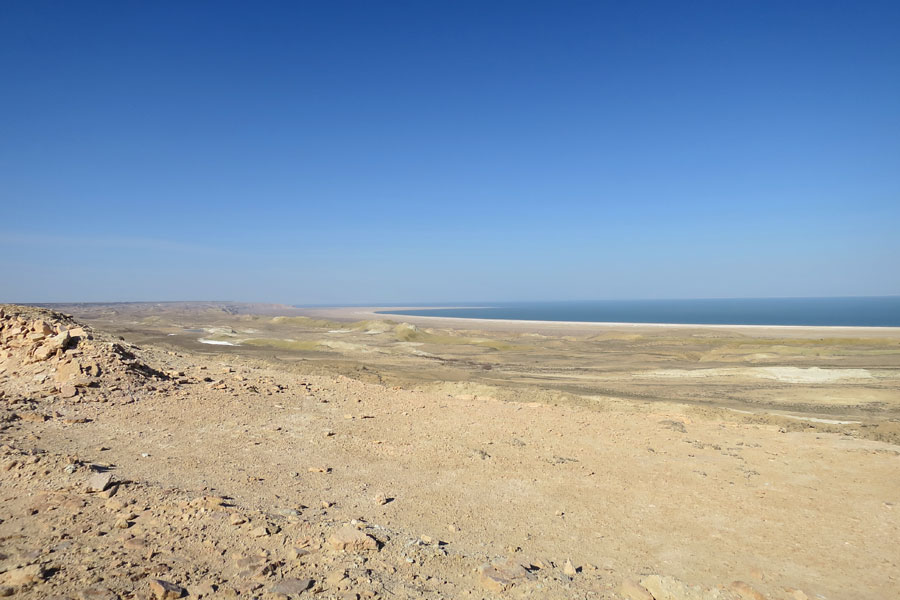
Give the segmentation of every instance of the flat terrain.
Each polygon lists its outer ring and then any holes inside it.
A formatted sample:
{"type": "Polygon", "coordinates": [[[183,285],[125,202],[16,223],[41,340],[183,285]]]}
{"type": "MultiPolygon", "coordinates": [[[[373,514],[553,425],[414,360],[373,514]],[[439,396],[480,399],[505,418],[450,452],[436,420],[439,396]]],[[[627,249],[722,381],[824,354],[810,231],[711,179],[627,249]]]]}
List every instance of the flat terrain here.
{"type": "Polygon", "coordinates": [[[92,328],[91,341],[56,354],[57,367],[17,358],[15,344],[0,362],[0,388],[7,403],[3,446],[0,585],[23,597],[165,597],[151,582],[162,579],[196,597],[447,598],[900,598],[900,333],[889,330],[831,330],[464,323],[373,315],[362,308],[311,312],[265,305],[174,304],[56,306],[92,328]],[[97,354],[100,376],[67,389],[58,371],[97,354]],[[335,534],[346,524],[377,541],[377,550],[342,544],[335,534]],[[114,496],[86,489],[85,481],[106,470],[120,483],[114,496]],[[91,344],[112,344],[119,337],[124,353],[91,354],[91,344]],[[10,573],[40,568],[33,581],[15,583],[10,573]],[[129,366],[113,379],[119,361],[129,366]]]}

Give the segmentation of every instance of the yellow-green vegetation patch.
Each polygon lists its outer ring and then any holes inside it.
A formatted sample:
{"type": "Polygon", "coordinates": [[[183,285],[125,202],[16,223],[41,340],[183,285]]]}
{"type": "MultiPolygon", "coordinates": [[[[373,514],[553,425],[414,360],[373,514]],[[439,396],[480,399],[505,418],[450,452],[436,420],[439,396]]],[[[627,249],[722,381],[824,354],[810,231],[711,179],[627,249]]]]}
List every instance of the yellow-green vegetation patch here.
{"type": "Polygon", "coordinates": [[[261,338],[243,339],[242,344],[250,346],[275,348],[280,350],[299,351],[319,351],[324,350],[319,342],[315,340],[299,340],[281,339],[261,338]]]}
{"type": "Polygon", "coordinates": [[[275,324],[289,325],[313,328],[324,328],[333,329],[352,328],[352,323],[333,321],[324,319],[315,319],[303,316],[294,317],[279,316],[271,318],[271,322],[275,324]]]}
{"type": "Polygon", "coordinates": [[[497,350],[524,350],[530,347],[488,338],[478,338],[447,334],[437,334],[430,331],[423,331],[413,325],[403,323],[393,328],[397,339],[402,342],[415,342],[439,345],[471,345],[485,347],[497,350]]]}

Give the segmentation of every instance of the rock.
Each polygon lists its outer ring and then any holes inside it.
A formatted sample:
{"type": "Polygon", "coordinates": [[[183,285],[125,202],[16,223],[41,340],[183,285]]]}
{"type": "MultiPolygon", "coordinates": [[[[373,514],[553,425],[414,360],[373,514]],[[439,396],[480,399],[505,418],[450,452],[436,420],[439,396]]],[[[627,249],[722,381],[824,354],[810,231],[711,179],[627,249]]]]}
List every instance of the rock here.
{"type": "Polygon", "coordinates": [[[534,579],[534,577],[522,563],[511,558],[500,562],[484,564],[478,569],[480,574],[479,581],[484,588],[494,592],[500,592],[504,590],[515,583],[534,579]]]}
{"type": "Polygon", "coordinates": [[[567,559],[564,565],[563,570],[564,574],[569,577],[573,577],[577,574],[577,570],[571,561],[567,559]]]}
{"type": "Polygon", "coordinates": [[[723,597],[719,588],[705,589],[700,586],[691,586],[676,578],[668,576],[652,575],[641,580],[641,584],[656,600],[718,600],[723,597]]]}
{"type": "Polygon", "coordinates": [[[229,519],[230,524],[235,525],[240,525],[246,523],[246,519],[241,515],[237,513],[232,513],[229,519]]]}
{"type": "Polygon", "coordinates": [[[633,580],[629,579],[625,579],[619,587],[619,594],[623,596],[626,600],[654,600],[653,595],[644,587],[633,580]]]}
{"type": "Polygon", "coordinates": [[[105,587],[88,587],[79,591],[78,596],[79,600],[119,600],[119,596],[105,587]]]}
{"type": "Polygon", "coordinates": [[[147,549],[147,541],[143,538],[137,537],[135,538],[131,538],[124,541],[123,545],[126,549],[142,551],[147,549]]]}
{"type": "Polygon", "coordinates": [[[254,537],[264,537],[270,535],[269,529],[265,526],[260,526],[250,531],[250,535],[254,537]]]}
{"type": "Polygon", "coordinates": [[[35,332],[40,333],[46,336],[52,334],[53,330],[51,326],[45,321],[41,319],[37,319],[32,325],[32,328],[35,332]]]}
{"type": "Polygon", "coordinates": [[[212,597],[215,595],[218,590],[219,586],[211,582],[205,582],[191,587],[189,593],[191,597],[201,598],[212,597]]]}
{"type": "Polygon", "coordinates": [[[32,355],[33,358],[38,361],[43,361],[47,360],[56,353],[56,349],[48,344],[44,344],[36,349],[32,355]]]}
{"type": "Polygon", "coordinates": [[[663,420],[658,423],[667,428],[677,432],[683,433],[687,433],[684,423],[680,421],[674,420],[663,420]]]}
{"type": "Polygon", "coordinates": [[[107,489],[103,491],[98,493],[99,497],[108,499],[115,495],[119,488],[118,484],[112,483],[107,489]]]}
{"type": "Polygon", "coordinates": [[[51,347],[54,353],[57,350],[63,350],[67,348],[71,341],[70,335],[68,331],[64,331],[49,338],[45,343],[45,345],[51,347]]]}
{"type": "Polygon", "coordinates": [[[48,416],[43,414],[32,412],[24,412],[18,414],[20,420],[30,422],[43,422],[50,419],[48,416]]]}
{"type": "Polygon", "coordinates": [[[165,580],[154,579],[150,581],[150,589],[153,595],[156,600],[167,600],[180,598],[185,594],[185,590],[181,587],[165,580]]]}
{"type": "Polygon", "coordinates": [[[765,596],[750,585],[742,581],[735,581],[728,587],[739,596],[741,600],[765,600],[765,596]]]}
{"type": "Polygon", "coordinates": [[[270,592],[276,594],[282,594],[288,596],[297,596],[309,588],[312,583],[310,579],[287,578],[280,581],[270,588],[270,592]]]}
{"type": "Polygon", "coordinates": [[[258,555],[242,556],[239,555],[235,557],[235,564],[238,570],[242,572],[250,573],[259,569],[265,566],[267,562],[267,559],[265,555],[257,554],[258,555]]]}
{"type": "Polygon", "coordinates": [[[44,580],[46,576],[44,569],[40,564],[33,564],[10,570],[0,576],[0,584],[17,587],[39,582],[44,580]]]}
{"type": "Polygon", "coordinates": [[[92,492],[103,492],[109,487],[112,481],[112,475],[109,473],[95,473],[88,478],[87,483],[88,490],[92,492]]]}
{"type": "Polygon", "coordinates": [[[191,506],[204,508],[212,510],[224,508],[228,502],[225,498],[217,496],[202,496],[191,501],[191,506]]]}
{"type": "Polygon", "coordinates": [[[346,525],[332,533],[328,540],[329,546],[334,549],[355,552],[367,550],[377,550],[378,546],[377,541],[370,536],[349,525],[346,525]]]}
{"type": "Polygon", "coordinates": [[[374,500],[377,504],[381,505],[385,505],[388,501],[387,497],[383,494],[380,493],[375,496],[374,500]]]}
{"type": "Polygon", "coordinates": [[[78,390],[74,385],[70,384],[66,384],[60,387],[60,396],[63,398],[72,398],[78,394],[78,390]]]}

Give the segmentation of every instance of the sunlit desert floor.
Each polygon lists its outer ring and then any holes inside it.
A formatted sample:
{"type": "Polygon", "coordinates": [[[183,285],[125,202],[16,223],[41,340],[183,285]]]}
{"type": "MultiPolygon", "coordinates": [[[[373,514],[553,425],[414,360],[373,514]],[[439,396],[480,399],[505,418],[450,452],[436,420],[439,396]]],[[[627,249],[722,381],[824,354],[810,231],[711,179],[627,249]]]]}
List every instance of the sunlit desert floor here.
{"type": "MultiPolygon", "coordinates": [[[[279,577],[310,579],[307,595],[323,597],[430,597],[639,598],[644,591],[656,598],[900,598],[900,334],[897,330],[622,326],[480,322],[376,315],[369,309],[299,309],[262,305],[168,304],[55,306],[102,332],[140,347],[141,358],[174,379],[125,402],[80,402],[50,397],[34,409],[87,419],[74,425],[60,418],[18,420],[3,433],[18,448],[32,447],[110,466],[135,483],[116,496],[152,506],[133,525],[151,550],[146,578],[167,576],[190,590],[213,584],[240,597],[270,594],[279,577]],[[204,517],[183,517],[185,532],[168,529],[163,507],[153,514],[155,490],[177,490],[187,498],[224,495],[248,520],[220,534],[212,527],[205,554],[200,540],[173,542],[202,526],[204,517]],[[335,528],[353,522],[384,544],[361,554],[333,550],[328,541],[335,528]],[[276,565],[268,574],[244,575],[233,561],[261,552],[276,565]],[[277,533],[255,535],[261,522],[277,533]],[[497,563],[506,579],[485,568],[497,563]],[[311,548],[299,558],[291,548],[311,548]]],[[[13,556],[64,527],[42,513],[29,515],[9,515],[0,526],[13,556]]],[[[110,529],[104,536],[70,533],[76,544],[91,548],[125,542],[131,529],[110,529]]],[[[38,490],[12,470],[1,483],[6,499],[38,490]]],[[[126,598],[147,587],[137,575],[129,585],[91,583],[126,598]]],[[[80,578],[61,579],[56,592],[75,596],[80,578]]],[[[38,597],[53,587],[52,577],[23,593],[38,597]]]]}

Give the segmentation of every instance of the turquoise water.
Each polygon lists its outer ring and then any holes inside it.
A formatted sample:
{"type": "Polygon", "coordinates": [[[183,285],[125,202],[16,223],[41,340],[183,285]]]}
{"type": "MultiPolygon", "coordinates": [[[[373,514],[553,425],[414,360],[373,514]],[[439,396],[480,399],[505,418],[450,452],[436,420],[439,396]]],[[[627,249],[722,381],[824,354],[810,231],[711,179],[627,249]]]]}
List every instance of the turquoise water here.
{"type": "Polygon", "coordinates": [[[731,299],[653,300],[620,300],[553,302],[518,302],[460,306],[452,308],[423,308],[412,310],[382,310],[381,314],[497,319],[553,321],[743,325],[867,326],[881,326],[900,327],[900,296],[879,297],[805,298],[731,299]]]}

